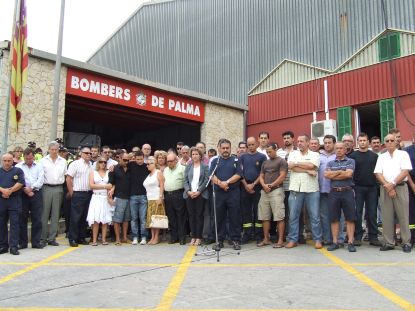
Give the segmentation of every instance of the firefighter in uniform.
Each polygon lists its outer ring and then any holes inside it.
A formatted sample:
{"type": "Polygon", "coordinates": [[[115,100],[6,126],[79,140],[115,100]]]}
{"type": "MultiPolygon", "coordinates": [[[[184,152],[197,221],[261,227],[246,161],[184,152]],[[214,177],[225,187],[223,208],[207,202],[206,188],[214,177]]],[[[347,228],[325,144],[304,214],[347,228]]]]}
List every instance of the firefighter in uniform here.
{"type": "Polygon", "coordinates": [[[7,154],[2,155],[2,166],[0,169],[0,254],[7,253],[10,246],[10,253],[14,255],[19,255],[18,247],[19,237],[19,214],[21,211],[21,193],[20,189],[25,185],[24,174],[20,168],[13,167],[13,155],[7,153],[7,154]],[[10,240],[8,236],[8,229],[7,225],[10,218],[10,240]]]}
{"type": "Polygon", "coordinates": [[[247,153],[242,154],[239,158],[243,178],[241,182],[241,201],[242,223],[243,231],[242,244],[248,243],[250,240],[254,240],[258,243],[262,240],[263,236],[262,223],[258,219],[258,205],[261,194],[261,187],[259,179],[262,164],[267,158],[264,154],[257,151],[257,145],[255,137],[249,137],[247,140],[247,153]]]}
{"type": "Polygon", "coordinates": [[[221,153],[220,156],[212,161],[210,169],[210,174],[214,173],[212,180],[214,184],[214,189],[216,196],[216,209],[218,233],[219,247],[223,249],[223,242],[225,238],[226,226],[226,217],[228,217],[229,227],[229,236],[232,241],[233,247],[236,250],[240,250],[241,228],[240,197],[240,179],[242,175],[238,159],[234,156],[231,155],[231,145],[230,141],[226,139],[222,139],[219,144],[221,153]]]}

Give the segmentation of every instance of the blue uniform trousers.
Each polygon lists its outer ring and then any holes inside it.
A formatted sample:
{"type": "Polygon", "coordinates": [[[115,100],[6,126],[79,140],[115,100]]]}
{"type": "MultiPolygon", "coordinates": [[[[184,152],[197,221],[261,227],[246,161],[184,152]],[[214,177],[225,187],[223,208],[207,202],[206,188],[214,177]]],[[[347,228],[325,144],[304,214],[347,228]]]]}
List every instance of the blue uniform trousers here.
{"type": "Polygon", "coordinates": [[[31,242],[32,246],[40,244],[41,235],[42,231],[42,217],[43,203],[42,190],[34,191],[34,196],[30,197],[25,194],[22,194],[22,208],[21,213],[19,218],[20,228],[19,241],[19,245],[25,247],[28,245],[28,219],[30,216],[31,222],[31,242]]]}
{"type": "Polygon", "coordinates": [[[223,241],[226,236],[226,221],[228,216],[229,226],[229,236],[232,241],[236,241],[240,242],[241,236],[241,222],[240,199],[240,192],[239,188],[235,188],[226,192],[221,190],[216,191],[216,209],[217,217],[218,233],[218,237],[219,241],[223,241]]]}
{"type": "Polygon", "coordinates": [[[6,199],[0,197],[0,248],[17,248],[19,239],[19,214],[21,210],[21,197],[17,195],[6,199]],[[9,237],[7,224],[10,219],[10,239],[9,237]]]}

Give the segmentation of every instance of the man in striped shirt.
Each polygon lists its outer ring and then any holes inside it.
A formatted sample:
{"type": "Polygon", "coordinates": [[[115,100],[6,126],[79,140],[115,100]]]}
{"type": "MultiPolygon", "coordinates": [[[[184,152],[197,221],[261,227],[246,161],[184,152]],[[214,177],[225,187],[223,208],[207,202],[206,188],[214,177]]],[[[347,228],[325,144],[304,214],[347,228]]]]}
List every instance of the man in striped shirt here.
{"type": "Polygon", "coordinates": [[[66,179],[69,195],[72,199],[71,204],[71,213],[69,229],[69,243],[71,247],[76,247],[80,244],[87,245],[86,239],[86,221],[91,194],[89,183],[89,174],[91,167],[91,151],[89,147],[83,147],[81,150],[81,158],[71,163],[68,169],[66,179]]]}

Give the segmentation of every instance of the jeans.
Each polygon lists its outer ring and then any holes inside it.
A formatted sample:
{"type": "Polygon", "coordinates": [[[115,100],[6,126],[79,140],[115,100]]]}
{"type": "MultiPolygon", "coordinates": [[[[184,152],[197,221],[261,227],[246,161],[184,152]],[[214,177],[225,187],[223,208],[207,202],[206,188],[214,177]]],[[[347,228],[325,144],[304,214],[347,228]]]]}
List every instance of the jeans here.
{"type": "Polygon", "coordinates": [[[318,242],[322,242],[322,232],[320,220],[320,209],[319,204],[320,192],[312,192],[308,193],[302,192],[291,191],[289,198],[289,206],[290,210],[289,223],[290,227],[289,231],[288,240],[297,243],[299,238],[299,219],[302,207],[306,205],[308,213],[310,220],[311,229],[314,241],[318,242]]]}
{"type": "Polygon", "coordinates": [[[130,197],[131,224],[131,229],[133,238],[138,238],[138,231],[140,227],[140,232],[141,238],[147,238],[148,234],[145,226],[146,222],[147,206],[147,199],[146,195],[134,195],[130,197]],[[139,219],[139,224],[138,222],[139,219]]]}
{"type": "Polygon", "coordinates": [[[355,193],[356,209],[357,218],[356,223],[355,236],[355,240],[362,240],[363,234],[362,222],[363,214],[363,207],[365,207],[367,215],[366,224],[367,222],[369,241],[378,240],[377,219],[377,207],[378,203],[377,186],[366,187],[364,186],[358,186],[356,185],[354,189],[355,193]]]}
{"type": "Polygon", "coordinates": [[[320,196],[320,214],[322,231],[323,241],[328,243],[332,241],[331,226],[331,224],[329,214],[328,193],[321,193],[320,196]]]}

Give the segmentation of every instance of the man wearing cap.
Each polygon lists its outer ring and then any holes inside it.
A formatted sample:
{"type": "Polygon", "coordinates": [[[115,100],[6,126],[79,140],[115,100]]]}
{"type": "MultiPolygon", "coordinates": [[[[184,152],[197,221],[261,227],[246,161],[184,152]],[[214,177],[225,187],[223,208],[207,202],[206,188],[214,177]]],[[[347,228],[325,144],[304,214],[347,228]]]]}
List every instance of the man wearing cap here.
{"type": "Polygon", "coordinates": [[[40,163],[44,170],[44,182],[42,190],[43,199],[42,228],[41,240],[43,244],[48,244],[54,246],[60,245],[55,240],[57,235],[60,210],[63,198],[63,186],[67,169],[66,161],[58,155],[59,145],[56,141],[51,141],[48,147],[49,154],[40,161],[40,163]],[[50,227],[48,223],[50,217],[50,227]]]}
{"type": "Polygon", "coordinates": [[[25,181],[25,187],[23,188],[22,201],[22,212],[20,216],[20,225],[19,248],[23,249],[28,247],[28,227],[27,229],[29,214],[31,221],[31,242],[32,248],[43,248],[45,245],[41,243],[42,223],[42,210],[43,204],[42,189],[44,178],[44,171],[41,164],[37,164],[34,160],[34,153],[32,149],[28,148],[23,151],[24,161],[16,165],[16,167],[21,168],[24,173],[25,181]]]}
{"type": "Polygon", "coordinates": [[[9,153],[2,155],[2,166],[0,169],[0,254],[7,253],[10,246],[10,253],[14,255],[19,255],[18,247],[19,233],[19,214],[21,210],[21,192],[20,190],[25,184],[23,171],[19,168],[13,166],[13,156],[9,153]],[[10,219],[10,238],[9,240],[8,227],[8,222],[10,219]]]}

